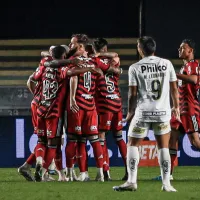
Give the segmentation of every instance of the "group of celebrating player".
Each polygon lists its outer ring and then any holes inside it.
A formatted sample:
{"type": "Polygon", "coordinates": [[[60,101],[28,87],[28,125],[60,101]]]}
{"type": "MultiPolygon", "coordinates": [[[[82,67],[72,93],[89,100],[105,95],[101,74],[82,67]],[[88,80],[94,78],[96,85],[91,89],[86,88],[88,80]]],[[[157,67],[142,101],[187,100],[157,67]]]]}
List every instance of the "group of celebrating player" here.
{"type": "MultiPolygon", "coordinates": [[[[65,45],[50,47],[50,55],[47,54],[41,61],[39,67],[30,77],[28,81],[29,90],[35,95],[31,104],[32,115],[32,119],[35,132],[38,136],[38,142],[33,153],[27,160],[24,165],[19,168],[19,172],[27,179],[36,181],[47,180],[46,171],[54,158],[59,177],[59,181],[72,181],[76,178],[73,171],[75,162],[78,164],[80,171],[79,181],[86,181],[89,179],[88,172],[87,160],[86,141],[89,140],[92,145],[97,168],[97,172],[96,181],[110,180],[109,167],[109,158],[108,151],[105,139],[105,132],[112,129],[115,138],[125,164],[126,164],[126,145],[122,137],[122,102],[118,84],[119,76],[121,72],[118,54],[113,52],[107,52],[107,41],[102,38],[97,39],[90,45],[88,37],[84,34],[77,34],[72,36],[71,42],[68,49],[65,45]],[[67,134],[66,157],[67,172],[62,166],[61,145],[61,138],[63,130],[63,125],[67,134]],[[30,172],[30,168],[32,161],[36,161],[36,170],[33,178],[30,172]]],[[[126,180],[127,174],[124,175],[126,180]]]]}
{"type": "Polygon", "coordinates": [[[158,151],[158,158],[161,170],[162,190],[169,192],[177,192],[171,184],[172,174],[177,156],[177,144],[179,132],[187,133],[192,145],[200,150],[199,130],[200,124],[199,113],[200,109],[199,94],[200,71],[198,61],[194,59],[195,43],[190,39],[183,40],[179,49],[179,58],[183,59],[184,65],[177,75],[172,64],[169,60],[155,56],[156,42],[152,37],[145,36],[138,39],[137,49],[142,59],[129,67],[129,81],[128,112],[125,121],[130,122],[127,148],[122,136],[122,103],[118,83],[120,72],[120,60],[117,53],[107,51],[107,41],[102,38],[96,39],[91,43],[85,34],[77,34],[72,36],[69,48],[64,45],[53,47],[47,55],[42,59],[38,68],[30,77],[28,81],[28,86],[34,97],[31,105],[34,130],[38,137],[38,142],[34,151],[27,160],[18,170],[28,180],[37,181],[48,180],[47,170],[54,158],[60,181],[71,181],[75,180],[84,181],[89,180],[87,160],[86,141],[89,140],[93,148],[97,169],[96,181],[112,180],[109,173],[109,157],[105,138],[105,134],[108,130],[112,130],[124,162],[126,171],[124,178],[126,182],[122,185],[112,187],[116,191],[137,190],[137,174],[139,159],[138,147],[147,134],[149,129],[153,129],[157,141],[158,151]],[[61,149],[61,136],[63,132],[63,125],[67,134],[66,157],[66,170],[62,168],[61,149]],[[73,167],[76,162],[80,170],[80,176],[76,178],[73,167]],[[34,178],[30,172],[30,167],[36,161],[36,169],[34,178]]]}

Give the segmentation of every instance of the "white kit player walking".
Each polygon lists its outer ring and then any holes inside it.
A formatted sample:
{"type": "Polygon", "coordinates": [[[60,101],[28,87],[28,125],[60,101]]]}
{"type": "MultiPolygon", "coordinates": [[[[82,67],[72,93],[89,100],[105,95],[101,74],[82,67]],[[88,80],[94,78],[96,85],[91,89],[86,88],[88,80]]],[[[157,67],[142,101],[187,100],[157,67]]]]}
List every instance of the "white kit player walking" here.
{"type": "Polygon", "coordinates": [[[178,120],[180,116],[179,107],[178,92],[176,82],[177,79],[173,65],[169,60],[154,56],[156,49],[156,43],[152,37],[145,36],[138,39],[138,43],[137,48],[139,53],[142,58],[139,62],[131,65],[129,69],[129,85],[128,108],[128,113],[125,121],[128,121],[132,118],[128,132],[127,159],[128,181],[121,185],[112,187],[116,191],[133,191],[137,190],[137,173],[139,161],[139,154],[138,147],[143,139],[143,138],[147,136],[149,129],[153,129],[156,139],[159,153],[158,157],[162,178],[162,190],[169,192],[176,192],[176,189],[173,188],[170,183],[170,172],[171,164],[169,150],[168,146],[169,142],[171,128],[170,127],[171,112],[170,101],[170,92],[172,97],[173,106],[172,110],[178,120]]]}

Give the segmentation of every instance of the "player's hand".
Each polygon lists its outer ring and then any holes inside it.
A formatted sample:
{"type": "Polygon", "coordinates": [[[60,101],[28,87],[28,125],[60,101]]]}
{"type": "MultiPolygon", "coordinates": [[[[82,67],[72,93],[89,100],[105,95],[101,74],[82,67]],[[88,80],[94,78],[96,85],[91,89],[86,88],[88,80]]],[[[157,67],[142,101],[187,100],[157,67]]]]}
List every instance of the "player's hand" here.
{"type": "Polygon", "coordinates": [[[126,117],[123,121],[122,119],[122,122],[128,122],[129,123],[132,119],[134,115],[134,113],[132,113],[128,112],[126,117]]]}
{"type": "Polygon", "coordinates": [[[180,119],[180,112],[179,108],[177,108],[173,107],[172,110],[171,110],[175,117],[178,121],[182,121],[180,119]]]}
{"type": "Polygon", "coordinates": [[[98,74],[98,75],[103,76],[103,71],[99,68],[91,68],[91,71],[98,74]]]}
{"type": "Polygon", "coordinates": [[[70,63],[74,65],[78,65],[79,66],[84,63],[84,61],[78,58],[74,58],[70,60],[70,63]]]}
{"type": "Polygon", "coordinates": [[[73,98],[71,98],[70,101],[70,109],[73,113],[77,113],[79,110],[79,106],[77,104],[75,99],[73,98]]]}
{"type": "Polygon", "coordinates": [[[100,53],[94,53],[96,54],[92,54],[89,56],[94,57],[99,57],[100,55],[100,53]]]}

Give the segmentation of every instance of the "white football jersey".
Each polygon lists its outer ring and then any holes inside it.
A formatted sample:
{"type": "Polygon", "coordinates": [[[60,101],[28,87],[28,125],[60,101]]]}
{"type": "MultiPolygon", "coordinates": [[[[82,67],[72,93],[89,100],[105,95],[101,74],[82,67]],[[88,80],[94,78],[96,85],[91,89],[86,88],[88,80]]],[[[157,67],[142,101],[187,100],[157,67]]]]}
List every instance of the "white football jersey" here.
{"type": "Polygon", "coordinates": [[[129,71],[129,86],[138,86],[137,103],[137,107],[135,113],[134,119],[145,122],[164,122],[169,121],[171,117],[170,96],[170,82],[173,82],[177,80],[176,75],[174,68],[172,64],[169,60],[161,58],[154,56],[150,56],[142,59],[138,62],[130,66],[129,71]]]}

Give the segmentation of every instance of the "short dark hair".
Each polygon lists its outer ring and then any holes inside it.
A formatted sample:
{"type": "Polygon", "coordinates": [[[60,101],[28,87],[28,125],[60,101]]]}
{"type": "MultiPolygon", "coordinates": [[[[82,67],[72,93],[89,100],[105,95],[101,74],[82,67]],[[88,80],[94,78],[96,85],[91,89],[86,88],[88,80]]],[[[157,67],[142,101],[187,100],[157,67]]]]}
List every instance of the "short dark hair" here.
{"type": "Polygon", "coordinates": [[[63,54],[66,53],[66,49],[62,46],[55,46],[57,47],[53,48],[52,52],[52,56],[56,59],[61,59],[63,54]]]}
{"type": "Polygon", "coordinates": [[[80,43],[84,45],[85,47],[89,42],[89,37],[85,34],[74,34],[73,33],[72,38],[75,37],[77,38],[77,43],[80,43]]]}
{"type": "Polygon", "coordinates": [[[187,44],[188,44],[189,47],[193,49],[194,53],[195,52],[195,48],[196,44],[195,44],[194,40],[190,39],[185,39],[181,42],[187,44]]]}
{"type": "Polygon", "coordinates": [[[95,49],[98,51],[100,51],[103,47],[108,45],[108,43],[106,39],[102,38],[96,38],[98,39],[94,40],[94,43],[93,41],[95,49]]]}
{"type": "Polygon", "coordinates": [[[142,36],[144,37],[140,37],[137,42],[140,44],[140,48],[142,49],[144,56],[149,56],[153,54],[156,50],[156,43],[154,39],[152,37],[148,36],[142,36]]]}

